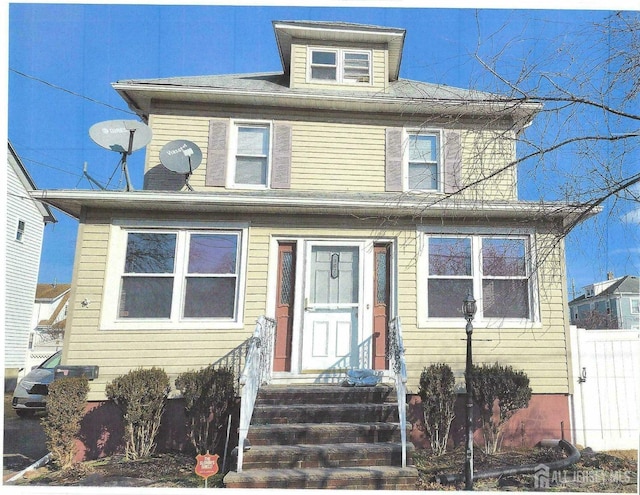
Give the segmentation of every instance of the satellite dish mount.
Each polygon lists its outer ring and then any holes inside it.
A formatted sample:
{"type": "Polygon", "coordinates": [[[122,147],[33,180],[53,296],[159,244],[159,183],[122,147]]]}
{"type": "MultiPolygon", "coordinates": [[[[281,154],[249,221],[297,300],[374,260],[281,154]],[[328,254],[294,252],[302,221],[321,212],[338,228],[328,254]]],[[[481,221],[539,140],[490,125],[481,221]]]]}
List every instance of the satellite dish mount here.
{"type": "Polygon", "coordinates": [[[100,146],[108,150],[117,152],[121,154],[121,158],[119,165],[122,169],[126,183],[126,191],[133,190],[130,179],[127,163],[127,157],[135,151],[144,147],[150,142],[152,136],[151,129],[144,123],[132,120],[114,120],[94,124],[89,131],[90,137],[100,146]]]}
{"type": "Polygon", "coordinates": [[[200,164],[202,160],[202,153],[199,147],[195,143],[185,140],[176,140],[168,143],[160,150],[160,160],[163,166],[174,173],[184,174],[185,185],[189,191],[194,191],[189,183],[189,179],[193,172],[200,164]]]}

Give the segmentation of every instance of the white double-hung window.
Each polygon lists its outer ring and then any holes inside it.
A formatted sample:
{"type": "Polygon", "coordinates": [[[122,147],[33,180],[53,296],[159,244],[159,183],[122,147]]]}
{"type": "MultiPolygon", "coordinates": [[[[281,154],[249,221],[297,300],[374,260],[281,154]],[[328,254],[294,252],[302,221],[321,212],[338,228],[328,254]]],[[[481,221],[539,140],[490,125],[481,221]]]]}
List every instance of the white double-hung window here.
{"type": "Polygon", "coordinates": [[[531,272],[531,256],[530,235],[460,234],[425,233],[423,239],[424,243],[421,252],[419,266],[421,321],[425,323],[432,320],[455,318],[462,320],[462,302],[469,292],[478,301],[478,311],[475,319],[479,321],[506,320],[524,322],[537,320],[536,299],[536,284],[531,272]]]}
{"type": "Polygon", "coordinates": [[[107,279],[107,299],[115,302],[103,308],[103,327],[119,329],[200,328],[204,321],[208,327],[215,328],[217,324],[226,325],[239,322],[242,311],[242,271],[246,249],[245,242],[246,234],[245,229],[139,228],[114,227],[115,232],[110,261],[115,266],[121,265],[120,271],[114,269],[107,279]]]}
{"type": "Polygon", "coordinates": [[[257,188],[264,188],[268,187],[271,156],[271,123],[259,122],[234,122],[231,149],[233,153],[231,161],[232,171],[229,175],[230,182],[229,186],[257,188]]]}
{"type": "Polygon", "coordinates": [[[318,82],[332,82],[348,84],[370,84],[372,79],[371,74],[371,52],[366,50],[353,50],[334,48],[309,48],[309,61],[308,80],[318,82]]]}
{"type": "Polygon", "coordinates": [[[404,190],[413,191],[441,191],[441,172],[442,168],[441,161],[441,131],[416,131],[414,132],[407,132],[405,159],[404,190]]]}

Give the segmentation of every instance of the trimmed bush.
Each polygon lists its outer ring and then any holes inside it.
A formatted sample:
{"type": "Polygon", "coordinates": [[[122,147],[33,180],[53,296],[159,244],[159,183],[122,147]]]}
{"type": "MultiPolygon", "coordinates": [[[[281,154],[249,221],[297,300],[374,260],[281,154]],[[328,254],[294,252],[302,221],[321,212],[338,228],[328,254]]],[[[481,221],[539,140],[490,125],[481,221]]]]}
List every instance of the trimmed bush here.
{"type": "Polygon", "coordinates": [[[429,438],[432,451],[438,457],[446,452],[451,424],[455,416],[454,409],[456,399],[455,384],[455,379],[451,368],[445,364],[434,364],[423,370],[420,377],[419,392],[422,402],[426,432],[429,438]]]}
{"type": "Polygon", "coordinates": [[[198,454],[204,454],[208,451],[215,452],[220,439],[224,437],[224,429],[235,398],[235,378],[233,372],[229,369],[208,367],[201,370],[182,373],[176,380],[176,388],[182,392],[185,402],[185,414],[187,418],[190,440],[198,454]]]}
{"type": "Polygon", "coordinates": [[[493,365],[473,366],[473,399],[479,408],[486,453],[491,454],[497,453],[501,447],[504,427],[508,420],[520,409],[527,407],[532,393],[527,375],[522,371],[516,371],[510,366],[502,366],[497,363],[493,365]]]}
{"type": "Polygon", "coordinates": [[[64,377],[56,380],[49,385],[46,406],[47,416],[42,419],[42,426],[48,440],[46,445],[52,455],[53,463],[63,470],[71,468],[74,464],[74,459],[77,453],[76,442],[80,429],[80,424],[86,408],[89,388],[88,379],[84,377],[64,377]]]}
{"type": "Polygon", "coordinates": [[[156,445],[155,441],[161,422],[170,388],[169,378],[163,369],[155,368],[134,370],[115,379],[106,386],[106,394],[120,409],[123,415],[124,425],[125,457],[129,460],[147,457],[154,452],[156,445]]]}

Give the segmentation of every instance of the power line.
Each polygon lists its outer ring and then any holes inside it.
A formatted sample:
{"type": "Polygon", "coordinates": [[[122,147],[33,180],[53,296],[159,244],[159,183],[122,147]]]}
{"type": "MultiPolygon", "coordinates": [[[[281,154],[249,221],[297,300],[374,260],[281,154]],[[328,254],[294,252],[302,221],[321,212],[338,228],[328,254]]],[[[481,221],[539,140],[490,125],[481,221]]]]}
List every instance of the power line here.
{"type": "Polygon", "coordinates": [[[41,83],[50,87],[84,99],[91,102],[122,112],[132,115],[138,115],[133,112],[116,107],[111,105],[89,97],[83,95],[53,84],[49,82],[33,76],[24,73],[11,68],[9,68],[10,71],[21,76],[41,83]]]}
{"type": "Polygon", "coordinates": [[[22,161],[27,161],[36,165],[44,166],[45,167],[62,172],[77,177],[84,177],[81,175],[73,172],[57,167],[41,162],[28,158],[27,158],[20,156],[22,157],[20,157],[22,161]]]}

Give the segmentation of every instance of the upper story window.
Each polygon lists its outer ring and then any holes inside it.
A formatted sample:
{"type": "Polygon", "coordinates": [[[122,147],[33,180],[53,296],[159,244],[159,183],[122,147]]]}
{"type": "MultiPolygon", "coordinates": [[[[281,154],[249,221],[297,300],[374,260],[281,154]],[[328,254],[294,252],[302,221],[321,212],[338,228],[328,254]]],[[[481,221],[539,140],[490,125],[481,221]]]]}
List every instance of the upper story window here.
{"type": "Polygon", "coordinates": [[[16,238],[15,236],[16,241],[18,241],[22,242],[24,237],[26,226],[25,222],[19,219],[16,231],[16,238]]]}
{"type": "Polygon", "coordinates": [[[346,50],[348,49],[310,48],[309,78],[311,81],[330,82],[334,82],[348,84],[371,84],[371,51],[346,50]]]}
{"type": "Polygon", "coordinates": [[[405,190],[424,191],[441,191],[441,176],[440,143],[441,141],[440,132],[434,131],[432,132],[408,132],[407,145],[407,151],[405,154],[405,190]]]}
{"type": "Polygon", "coordinates": [[[479,322],[496,319],[507,319],[523,321],[536,320],[534,283],[530,273],[529,236],[469,235],[425,234],[425,248],[421,256],[419,279],[425,277],[426,281],[420,292],[423,309],[422,314],[423,320],[443,318],[463,318],[461,308],[463,299],[470,292],[478,302],[478,310],[476,318],[479,322]]]}
{"type": "Polygon", "coordinates": [[[640,314],[640,298],[632,298],[630,299],[631,309],[631,313],[634,314],[640,314]]]}
{"type": "Polygon", "coordinates": [[[271,136],[271,127],[269,123],[256,123],[236,122],[233,127],[232,148],[234,154],[231,165],[234,171],[228,176],[231,180],[230,186],[253,187],[268,187],[268,181],[270,164],[271,136]]]}

